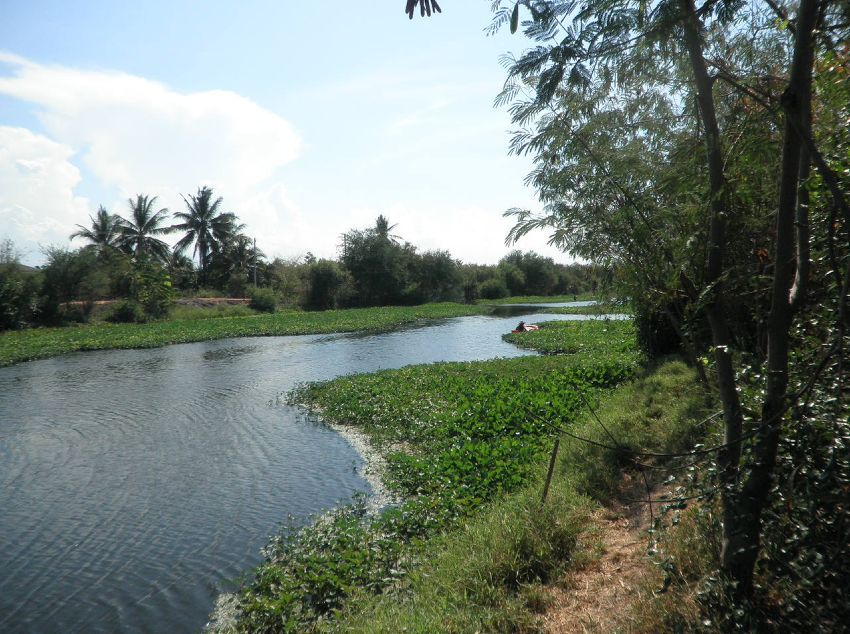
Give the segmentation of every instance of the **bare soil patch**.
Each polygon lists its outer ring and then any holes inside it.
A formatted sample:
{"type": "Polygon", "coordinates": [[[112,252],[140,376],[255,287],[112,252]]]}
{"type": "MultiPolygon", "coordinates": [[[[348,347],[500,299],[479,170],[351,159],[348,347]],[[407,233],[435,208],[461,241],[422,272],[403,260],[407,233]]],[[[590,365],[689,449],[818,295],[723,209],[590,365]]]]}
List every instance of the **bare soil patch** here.
{"type": "Polygon", "coordinates": [[[194,298],[180,298],[174,301],[177,305],[197,307],[211,307],[219,305],[246,305],[250,303],[250,298],[206,298],[196,297],[194,298]]]}
{"type": "MultiPolygon", "coordinates": [[[[600,553],[593,560],[570,571],[558,583],[545,588],[550,598],[549,606],[542,617],[544,631],[551,634],[564,633],[605,632],[630,631],[622,626],[624,615],[638,598],[639,590],[651,570],[647,553],[650,543],[648,530],[651,524],[649,505],[645,503],[617,504],[601,509],[593,515],[594,528],[587,533],[581,546],[588,551],[600,553]]],[[[651,498],[656,499],[663,493],[659,490],[651,490],[651,498]]],[[[634,498],[646,497],[646,489],[641,495],[633,488],[634,498]]],[[[652,510],[658,513],[657,503],[652,510]]]]}

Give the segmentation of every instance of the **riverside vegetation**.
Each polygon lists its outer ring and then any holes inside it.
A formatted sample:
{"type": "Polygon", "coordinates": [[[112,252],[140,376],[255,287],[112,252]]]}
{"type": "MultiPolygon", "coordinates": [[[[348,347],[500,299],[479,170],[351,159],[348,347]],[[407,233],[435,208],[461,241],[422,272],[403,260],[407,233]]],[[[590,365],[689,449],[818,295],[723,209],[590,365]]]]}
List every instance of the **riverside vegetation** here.
{"type": "Polygon", "coordinates": [[[165,345],[234,337],[317,334],[360,331],[383,331],[425,319],[435,319],[485,313],[486,308],[452,303],[435,303],[420,306],[349,309],[317,312],[283,311],[270,314],[243,315],[243,307],[232,307],[223,314],[238,314],[233,317],[211,318],[197,311],[187,311],[183,314],[188,318],[137,324],[116,324],[102,323],[72,327],[27,329],[0,333],[0,366],[28,360],[49,357],[74,351],[157,347],[165,345]]]}
{"type": "Polygon", "coordinates": [[[579,536],[589,528],[589,511],[615,490],[623,460],[622,450],[654,448],[659,451],[678,450],[693,443],[693,421],[703,415],[705,400],[689,369],[674,361],[645,376],[631,321],[598,321],[550,325],[520,338],[525,346],[547,341],[546,347],[572,353],[466,363],[442,363],[347,377],[300,387],[289,395],[292,402],[305,404],[327,420],[352,425],[365,432],[387,462],[383,483],[403,501],[376,515],[369,515],[362,500],[333,511],[305,528],[289,527],[269,543],[263,563],[239,595],[238,631],[321,631],[420,632],[529,631],[534,628],[540,606],[540,585],[557,577],[567,567],[593,555],[579,544],[579,536]],[[561,430],[601,442],[597,447],[566,438],[547,503],[541,506],[540,494],[547,455],[561,430]],[[607,439],[594,416],[605,417],[607,431],[617,436],[621,450],[611,451],[600,445],[607,439]],[[616,403],[590,416],[586,405],[597,408],[599,403],[616,403]],[[612,388],[621,391],[619,399],[608,398],[612,388]],[[559,347],[551,343],[553,337],[563,339],[559,347]]]}

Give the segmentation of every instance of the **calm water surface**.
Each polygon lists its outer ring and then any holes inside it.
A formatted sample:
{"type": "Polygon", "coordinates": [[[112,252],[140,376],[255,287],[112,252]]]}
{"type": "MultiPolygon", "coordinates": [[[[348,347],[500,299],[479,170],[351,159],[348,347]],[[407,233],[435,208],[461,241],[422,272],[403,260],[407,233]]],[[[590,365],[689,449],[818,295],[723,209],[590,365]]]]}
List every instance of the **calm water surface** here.
{"type": "Polygon", "coordinates": [[[511,317],[466,317],[383,334],[248,338],[172,346],[160,349],[79,353],[0,369],[0,632],[193,632],[203,627],[218,592],[233,588],[233,581],[260,561],[259,550],[289,514],[302,518],[348,499],[356,491],[368,491],[369,486],[358,474],[362,460],[338,434],[307,419],[303,410],[281,404],[278,397],[299,382],[327,379],[343,374],[445,360],[471,360],[529,354],[501,341],[522,312],[524,321],[584,318],[579,316],[525,314],[529,309],[515,309],[511,317]]]}

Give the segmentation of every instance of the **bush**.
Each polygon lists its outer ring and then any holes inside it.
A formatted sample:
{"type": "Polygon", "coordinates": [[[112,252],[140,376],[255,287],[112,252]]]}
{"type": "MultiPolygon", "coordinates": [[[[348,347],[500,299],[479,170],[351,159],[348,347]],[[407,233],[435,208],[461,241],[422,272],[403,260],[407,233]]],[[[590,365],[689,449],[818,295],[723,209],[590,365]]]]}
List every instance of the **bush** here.
{"type": "Polygon", "coordinates": [[[304,304],[306,309],[315,310],[325,310],[334,308],[339,305],[339,294],[350,281],[348,274],[335,262],[323,259],[309,265],[307,276],[308,285],[304,304]]]}
{"type": "Polygon", "coordinates": [[[173,304],[175,294],[172,286],[170,277],[164,269],[151,262],[141,262],[136,264],[131,287],[131,297],[140,304],[147,318],[158,319],[167,316],[173,304]]]}
{"type": "Polygon", "coordinates": [[[147,317],[141,305],[137,302],[128,300],[124,300],[115,304],[111,313],[107,320],[114,323],[143,323],[147,321],[147,317]]]}
{"type": "Polygon", "coordinates": [[[509,292],[505,282],[500,278],[492,278],[483,282],[480,286],[480,296],[484,299],[500,299],[508,296],[509,292]]]}
{"type": "Polygon", "coordinates": [[[258,311],[271,313],[275,312],[277,305],[277,297],[274,291],[269,288],[257,288],[255,287],[250,289],[250,299],[249,307],[258,311]]]}
{"type": "MultiPolygon", "coordinates": [[[[663,308],[658,306],[638,302],[634,302],[634,320],[638,345],[642,352],[646,354],[649,359],[653,359],[679,352],[681,344],[680,340],[663,308]]],[[[670,309],[675,311],[675,306],[670,304],[670,309]]]]}
{"type": "Polygon", "coordinates": [[[22,273],[16,264],[0,264],[0,330],[14,329],[22,327],[34,319],[37,310],[38,296],[35,276],[22,273]]]}

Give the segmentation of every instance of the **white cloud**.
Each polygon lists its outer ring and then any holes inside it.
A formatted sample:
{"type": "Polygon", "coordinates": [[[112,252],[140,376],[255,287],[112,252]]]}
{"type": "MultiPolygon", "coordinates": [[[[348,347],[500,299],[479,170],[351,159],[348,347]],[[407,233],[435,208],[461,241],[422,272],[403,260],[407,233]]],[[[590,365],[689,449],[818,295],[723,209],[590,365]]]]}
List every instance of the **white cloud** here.
{"type": "Polygon", "coordinates": [[[18,250],[23,251],[25,263],[41,261],[39,245],[57,244],[66,242],[76,223],[85,224],[90,208],[89,201],[73,193],[81,178],[79,170],[69,161],[73,155],[72,148],[22,128],[0,126],[0,235],[14,241],[18,250]]]}
{"type": "MultiPolygon", "coordinates": [[[[159,204],[174,211],[185,207],[179,195],[193,193],[201,185],[211,185],[224,200],[224,210],[236,212],[268,257],[302,255],[309,251],[321,257],[334,257],[343,231],[371,226],[380,212],[399,225],[397,233],[423,250],[446,249],[465,262],[494,262],[510,250],[502,245],[511,221],[500,217],[504,206],[535,203],[521,185],[522,165],[507,160],[499,148],[504,137],[504,117],[489,110],[491,88],[487,82],[468,82],[451,71],[379,72],[300,93],[297,103],[311,106],[300,114],[305,122],[322,121],[311,134],[312,143],[299,177],[297,202],[284,183],[285,167],[302,152],[302,141],[287,120],[243,96],[222,89],[184,94],[158,82],[120,72],[43,65],[0,51],[0,94],[31,104],[43,127],[39,134],[20,128],[0,128],[0,237],[7,234],[38,259],[38,244],[65,242],[76,224],[87,225],[99,203],[120,214],[127,211],[126,198],[142,193],[159,196],[159,204]],[[340,103],[346,103],[346,112],[359,113],[355,126],[350,116],[339,116],[340,103]],[[515,182],[504,176],[518,164],[515,182]],[[428,176],[427,187],[422,184],[424,168],[428,176]]],[[[526,237],[518,246],[564,260],[565,256],[546,246],[544,234],[526,237]]]]}
{"type": "MultiPolygon", "coordinates": [[[[12,72],[0,78],[0,93],[36,105],[45,132],[66,152],[62,155],[54,148],[51,160],[65,160],[67,172],[60,181],[67,190],[64,209],[54,211],[56,221],[62,219],[65,237],[76,223],[86,224],[90,206],[84,212],[69,193],[80,180],[80,173],[69,161],[74,153],[90,173],[99,179],[101,186],[117,192],[114,211],[124,212],[123,199],[139,193],[158,195],[161,203],[173,210],[183,207],[179,193],[192,193],[201,185],[210,185],[225,198],[225,208],[236,210],[243,222],[267,235],[285,231],[280,214],[269,213],[269,205],[274,205],[280,169],[299,155],[302,142],[290,123],[275,113],[232,91],[218,90],[183,94],[155,81],[123,73],[41,65],[7,53],[0,53],[0,63],[12,72]],[[266,206],[242,205],[266,192],[266,206]],[[251,210],[263,208],[265,216],[254,218],[251,210]]],[[[47,200],[40,200],[36,189],[26,204],[11,198],[25,186],[22,182],[4,197],[6,208],[15,212],[15,221],[32,234],[44,229],[31,218],[32,209],[47,209],[47,200]]],[[[22,155],[9,156],[10,161],[42,160],[22,155]]]]}
{"type": "Polygon", "coordinates": [[[563,253],[547,244],[547,236],[540,231],[524,237],[517,245],[505,246],[505,237],[513,224],[513,219],[500,217],[501,211],[477,206],[429,208],[397,204],[383,209],[361,208],[353,211],[349,224],[338,233],[353,228],[371,228],[378,215],[383,214],[396,228],[392,231],[403,240],[415,245],[419,252],[435,250],[448,250],[453,257],[466,263],[493,264],[514,249],[533,251],[562,263],[573,260],[563,253]]]}
{"type": "Polygon", "coordinates": [[[270,260],[276,257],[286,258],[303,256],[309,251],[315,251],[313,231],[299,206],[291,199],[285,186],[278,184],[245,199],[239,208],[240,221],[250,217],[251,223],[248,233],[257,238],[258,246],[270,260]]]}

